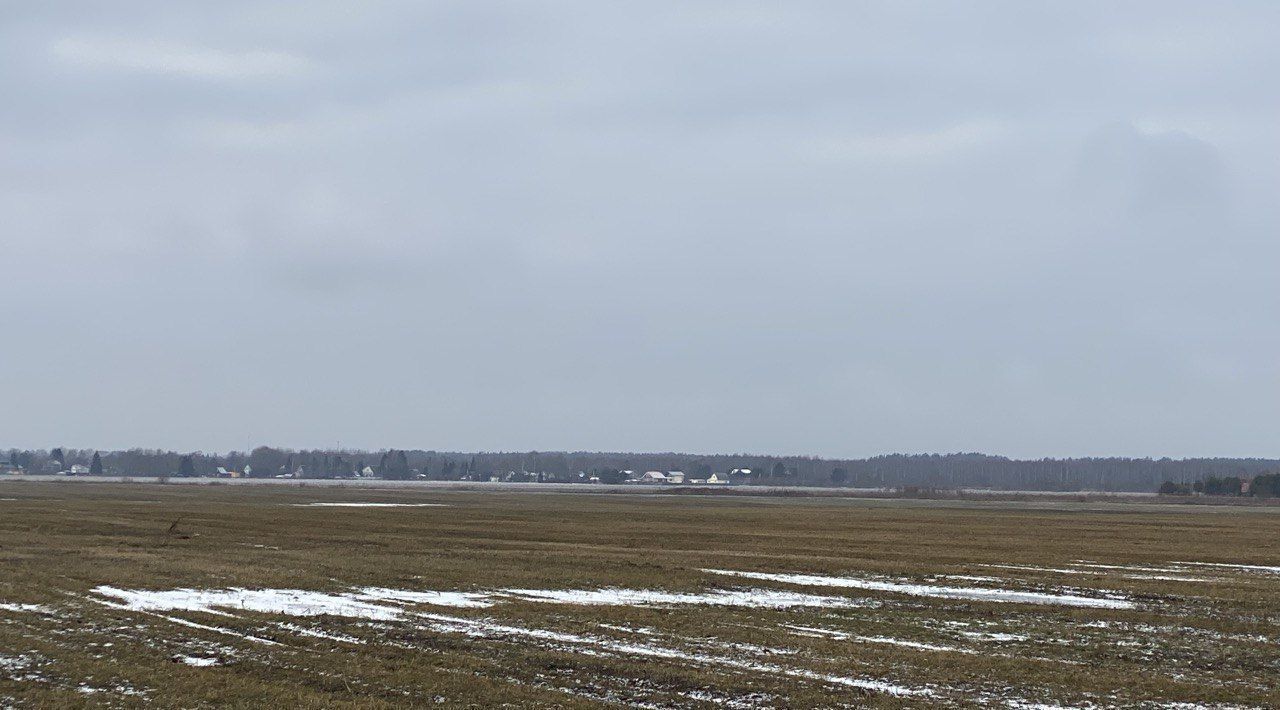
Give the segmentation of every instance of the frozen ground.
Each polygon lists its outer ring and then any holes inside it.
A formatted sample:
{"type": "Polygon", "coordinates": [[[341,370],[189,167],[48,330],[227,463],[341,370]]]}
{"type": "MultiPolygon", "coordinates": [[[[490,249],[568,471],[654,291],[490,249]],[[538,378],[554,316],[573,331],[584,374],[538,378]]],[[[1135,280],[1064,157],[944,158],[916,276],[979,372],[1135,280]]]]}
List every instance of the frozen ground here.
{"type": "Polygon", "coordinates": [[[282,707],[733,707],[1265,708],[1278,706],[1280,583],[1271,516],[971,509],[861,508],[822,502],[458,493],[393,497],[362,492],[170,487],[64,486],[61,501],[33,494],[7,505],[0,529],[0,706],[182,707],[269,704],[282,707]]]}

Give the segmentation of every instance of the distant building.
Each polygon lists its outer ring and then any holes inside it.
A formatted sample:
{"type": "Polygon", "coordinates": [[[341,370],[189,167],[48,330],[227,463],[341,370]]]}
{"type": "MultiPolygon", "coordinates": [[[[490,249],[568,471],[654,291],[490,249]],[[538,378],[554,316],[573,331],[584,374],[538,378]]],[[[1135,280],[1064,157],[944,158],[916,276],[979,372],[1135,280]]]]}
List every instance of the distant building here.
{"type": "Polygon", "coordinates": [[[646,484],[660,484],[669,482],[665,473],[658,471],[648,471],[641,476],[638,480],[639,483],[646,484]]]}
{"type": "Polygon", "coordinates": [[[676,484],[681,484],[685,482],[685,474],[680,471],[669,471],[666,475],[666,482],[676,484]]]}
{"type": "Polygon", "coordinates": [[[730,474],[722,473],[712,473],[705,481],[705,483],[712,484],[725,484],[729,483],[730,474]]]}
{"type": "Polygon", "coordinates": [[[68,470],[68,475],[86,475],[90,472],[90,468],[87,466],[79,464],[73,464],[68,470]]]}

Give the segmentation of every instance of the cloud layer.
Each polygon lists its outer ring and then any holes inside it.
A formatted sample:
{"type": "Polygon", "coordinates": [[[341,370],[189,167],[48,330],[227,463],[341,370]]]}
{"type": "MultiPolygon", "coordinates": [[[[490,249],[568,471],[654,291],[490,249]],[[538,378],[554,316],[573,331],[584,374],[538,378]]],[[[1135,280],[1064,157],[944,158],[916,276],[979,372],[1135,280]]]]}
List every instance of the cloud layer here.
{"type": "Polygon", "coordinates": [[[1016,455],[1280,455],[1271,423],[1280,418],[1279,216],[1280,92],[1272,88],[1280,10],[1272,3],[1135,2],[1061,5],[908,3],[344,3],[322,2],[135,3],[127,7],[27,5],[0,27],[0,91],[16,100],[0,116],[0,216],[7,290],[0,311],[9,339],[0,373],[7,406],[0,444],[225,449],[260,443],[481,449],[628,449],[865,455],[893,451],[981,450],[1016,455]]]}

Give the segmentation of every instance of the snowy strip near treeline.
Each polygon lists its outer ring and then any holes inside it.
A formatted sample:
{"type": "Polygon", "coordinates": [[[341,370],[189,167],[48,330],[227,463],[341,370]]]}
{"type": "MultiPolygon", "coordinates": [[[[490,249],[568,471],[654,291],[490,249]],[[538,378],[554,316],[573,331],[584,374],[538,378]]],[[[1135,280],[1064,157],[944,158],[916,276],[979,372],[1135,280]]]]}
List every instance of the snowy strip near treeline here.
{"type": "Polygon", "coordinates": [[[861,589],[861,590],[899,593],[915,596],[1009,603],[1019,603],[1112,609],[1131,609],[1137,607],[1134,603],[1119,595],[1113,595],[1106,598],[1098,598],[1075,595],[977,587],[957,587],[898,582],[854,577],[842,577],[818,575],[769,573],[714,569],[702,569],[707,573],[806,586],[861,589]]]}

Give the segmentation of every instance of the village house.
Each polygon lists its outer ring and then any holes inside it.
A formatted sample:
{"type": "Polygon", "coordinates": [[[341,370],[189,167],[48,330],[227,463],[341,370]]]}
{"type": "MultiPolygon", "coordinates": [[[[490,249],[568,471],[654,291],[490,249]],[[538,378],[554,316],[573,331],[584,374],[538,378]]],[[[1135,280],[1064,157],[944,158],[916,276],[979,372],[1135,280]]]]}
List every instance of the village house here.
{"type": "Polygon", "coordinates": [[[683,484],[685,481],[685,474],[680,471],[669,471],[666,475],[666,483],[683,484]]]}
{"type": "Polygon", "coordinates": [[[668,481],[665,473],[658,471],[648,471],[639,478],[637,482],[643,484],[661,484],[669,482],[668,481]]]}

